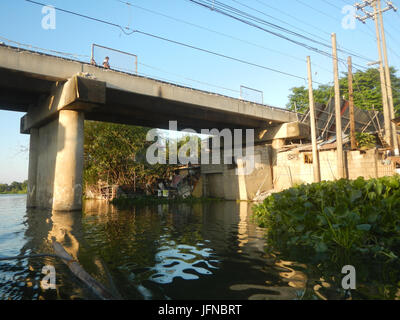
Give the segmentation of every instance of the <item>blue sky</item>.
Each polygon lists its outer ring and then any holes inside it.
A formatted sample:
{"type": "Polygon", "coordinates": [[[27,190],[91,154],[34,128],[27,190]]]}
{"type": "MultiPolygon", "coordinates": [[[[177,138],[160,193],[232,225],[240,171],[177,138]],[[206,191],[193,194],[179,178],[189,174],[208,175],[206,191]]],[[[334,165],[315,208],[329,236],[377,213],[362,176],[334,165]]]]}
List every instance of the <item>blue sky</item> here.
{"type": "MultiPolygon", "coordinates": [[[[0,37],[43,48],[83,55],[80,59],[89,61],[91,44],[95,43],[136,54],[139,60],[139,73],[205,90],[238,97],[241,85],[261,90],[264,96],[264,103],[285,108],[290,87],[305,85],[305,81],[189,49],[137,34],[127,36],[117,28],[90,21],[66,13],[56,12],[56,30],[43,30],[42,25],[42,8],[22,0],[2,0],[2,9],[0,13],[0,37]]],[[[306,78],[306,56],[310,54],[313,64],[314,82],[329,83],[333,80],[331,59],[318,54],[262,31],[251,27],[185,0],[126,0],[135,5],[228,35],[224,36],[125,4],[118,0],[49,0],[45,2],[52,5],[174,40],[182,42],[300,76],[306,78]]],[[[339,46],[376,61],[377,55],[374,27],[372,20],[365,25],[357,22],[355,29],[344,29],[341,22],[344,16],[340,9],[347,4],[353,4],[352,0],[219,0],[287,28],[330,44],[330,33],[336,32],[339,46]],[[257,12],[240,4],[255,8],[257,12]]],[[[20,113],[0,111],[0,183],[25,180],[27,176],[28,152],[21,152],[21,146],[29,146],[29,136],[19,134],[20,113]]],[[[391,11],[385,14],[385,21],[390,63],[400,70],[400,15],[391,11]]],[[[353,62],[365,66],[368,61],[353,57],[353,62]]],[[[347,68],[341,63],[340,72],[347,68]]],[[[400,0],[394,0],[395,5],[399,6],[400,0]]],[[[340,55],[345,60],[348,55],[340,55]]],[[[102,55],[95,60],[103,60],[102,55]]]]}

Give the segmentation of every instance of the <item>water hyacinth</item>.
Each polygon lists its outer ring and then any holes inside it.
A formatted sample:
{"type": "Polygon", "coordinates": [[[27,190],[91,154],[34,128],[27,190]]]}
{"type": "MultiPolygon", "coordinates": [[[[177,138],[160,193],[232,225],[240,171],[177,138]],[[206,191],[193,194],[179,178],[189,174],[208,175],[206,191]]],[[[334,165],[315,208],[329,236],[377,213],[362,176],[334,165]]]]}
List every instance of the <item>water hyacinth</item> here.
{"type": "Polygon", "coordinates": [[[344,179],[310,184],[303,184],[272,195],[265,199],[263,203],[256,205],[253,209],[253,217],[255,222],[268,229],[267,236],[271,247],[294,246],[311,247],[317,252],[326,252],[341,249],[351,252],[384,256],[390,259],[396,259],[400,252],[400,175],[368,180],[361,178],[352,181],[344,179]]]}

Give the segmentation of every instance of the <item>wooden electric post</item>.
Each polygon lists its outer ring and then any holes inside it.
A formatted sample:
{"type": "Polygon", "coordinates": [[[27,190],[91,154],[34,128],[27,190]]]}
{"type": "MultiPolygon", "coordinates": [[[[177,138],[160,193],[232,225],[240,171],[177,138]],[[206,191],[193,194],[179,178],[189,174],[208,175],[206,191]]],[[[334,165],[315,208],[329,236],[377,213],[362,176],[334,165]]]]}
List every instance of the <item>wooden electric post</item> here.
{"type": "Polygon", "coordinates": [[[355,131],[355,127],[354,108],[354,104],[353,83],[352,63],[352,59],[349,55],[348,60],[348,81],[349,101],[349,106],[350,126],[350,131],[351,149],[354,150],[357,148],[356,142],[355,131]]]}
{"type": "Polygon", "coordinates": [[[341,104],[340,91],[338,71],[338,63],[337,48],[336,33],[332,33],[332,48],[333,62],[334,80],[335,102],[336,128],[337,155],[337,173],[338,179],[344,178],[345,176],[344,164],[343,147],[342,131],[341,112],[341,104]]]}
{"type": "Polygon", "coordinates": [[[356,3],[355,5],[356,9],[364,12],[365,16],[360,16],[356,15],[356,18],[365,24],[365,21],[371,18],[375,21],[376,34],[379,58],[379,68],[381,85],[385,130],[385,142],[393,149],[396,154],[398,154],[398,143],[396,127],[392,121],[395,114],[394,109],[389,66],[387,56],[386,42],[383,21],[382,13],[393,9],[395,12],[397,9],[391,1],[386,1],[388,7],[381,9],[381,0],[363,0],[362,3],[356,3]],[[370,6],[373,10],[373,13],[365,9],[370,6]],[[383,53],[385,61],[383,61],[382,54],[382,42],[383,44],[383,53]]]}
{"type": "Polygon", "coordinates": [[[392,121],[395,117],[394,104],[392,89],[392,85],[390,75],[390,69],[388,59],[386,41],[385,33],[384,28],[382,11],[381,4],[380,0],[377,0],[380,27],[382,39],[382,43],[384,59],[385,67],[385,75],[387,90],[390,117],[392,129],[392,142],[393,142],[392,146],[394,150],[395,155],[399,155],[399,148],[397,134],[397,125],[392,121]]]}
{"type": "Polygon", "coordinates": [[[378,22],[378,10],[377,5],[375,0],[374,5],[374,16],[376,31],[377,42],[378,50],[379,62],[379,66],[381,85],[382,96],[383,104],[384,118],[385,136],[385,140],[388,145],[392,148],[393,147],[392,138],[392,128],[391,124],[390,111],[388,102],[387,89],[386,79],[384,71],[382,54],[381,41],[378,22]]]}
{"type": "Polygon", "coordinates": [[[321,182],[320,165],[319,156],[317,147],[316,126],[315,106],[314,101],[312,82],[312,74],[310,57],[307,55],[308,78],[309,90],[309,100],[310,118],[311,136],[312,144],[313,162],[314,182],[321,182]]]}

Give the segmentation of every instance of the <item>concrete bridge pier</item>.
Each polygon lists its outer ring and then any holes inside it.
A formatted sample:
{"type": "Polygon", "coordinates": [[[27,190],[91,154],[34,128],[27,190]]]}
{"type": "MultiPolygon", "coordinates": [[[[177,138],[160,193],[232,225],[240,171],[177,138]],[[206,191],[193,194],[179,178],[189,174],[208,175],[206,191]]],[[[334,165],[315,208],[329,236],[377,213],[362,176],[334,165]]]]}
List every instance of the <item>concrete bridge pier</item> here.
{"type": "Polygon", "coordinates": [[[36,185],[37,175],[38,157],[39,135],[39,129],[33,127],[30,131],[30,135],[29,158],[28,178],[27,195],[27,208],[36,208],[36,185]]]}
{"type": "Polygon", "coordinates": [[[73,211],[82,209],[82,188],[83,178],[84,156],[84,113],[70,110],[61,110],[59,113],[59,121],[57,142],[58,148],[58,152],[56,156],[54,184],[53,199],[53,210],[58,211],[73,211]]]}
{"type": "Polygon", "coordinates": [[[84,112],[69,110],[60,110],[55,119],[45,124],[38,128],[31,128],[28,182],[28,192],[27,207],[32,207],[47,208],[56,211],[73,211],[82,209],[82,187],[83,167],[84,119],[84,112]]]}

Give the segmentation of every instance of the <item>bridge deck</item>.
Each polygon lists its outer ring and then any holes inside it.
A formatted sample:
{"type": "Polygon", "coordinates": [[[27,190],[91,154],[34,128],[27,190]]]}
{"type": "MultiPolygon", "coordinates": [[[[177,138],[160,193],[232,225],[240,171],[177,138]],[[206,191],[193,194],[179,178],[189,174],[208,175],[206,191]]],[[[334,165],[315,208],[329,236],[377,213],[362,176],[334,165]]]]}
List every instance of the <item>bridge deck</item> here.
{"type": "Polygon", "coordinates": [[[181,86],[145,77],[93,66],[87,63],[3,45],[0,45],[0,109],[26,112],[34,110],[45,98],[50,96],[56,82],[63,83],[77,75],[86,80],[81,83],[80,91],[84,92],[86,105],[83,109],[86,119],[130,124],[162,128],[168,128],[168,120],[177,120],[179,128],[188,127],[195,129],[204,128],[262,128],[269,125],[297,121],[296,114],[287,110],[249,102],[217,94],[181,86]]]}

